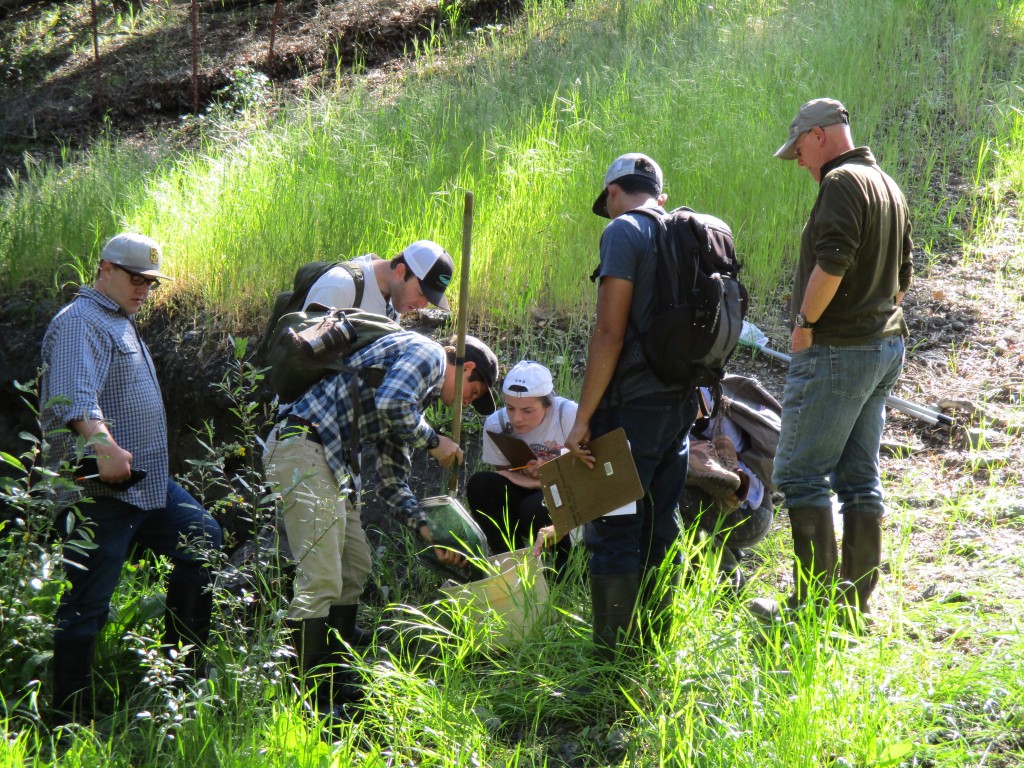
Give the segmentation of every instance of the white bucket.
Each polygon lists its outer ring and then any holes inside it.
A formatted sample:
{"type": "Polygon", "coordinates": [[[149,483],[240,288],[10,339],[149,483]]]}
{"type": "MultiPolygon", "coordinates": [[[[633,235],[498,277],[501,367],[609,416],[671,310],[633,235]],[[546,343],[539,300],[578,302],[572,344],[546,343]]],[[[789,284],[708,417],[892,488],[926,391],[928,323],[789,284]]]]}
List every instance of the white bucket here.
{"type": "Polygon", "coordinates": [[[485,644],[492,647],[505,647],[523,640],[535,626],[547,621],[549,593],[539,558],[533,555],[531,547],[510,552],[491,556],[486,559],[494,573],[482,579],[462,584],[450,582],[441,587],[441,592],[456,605],[452,606],[453,614],[465,616],[486,635],[485,644]]]}

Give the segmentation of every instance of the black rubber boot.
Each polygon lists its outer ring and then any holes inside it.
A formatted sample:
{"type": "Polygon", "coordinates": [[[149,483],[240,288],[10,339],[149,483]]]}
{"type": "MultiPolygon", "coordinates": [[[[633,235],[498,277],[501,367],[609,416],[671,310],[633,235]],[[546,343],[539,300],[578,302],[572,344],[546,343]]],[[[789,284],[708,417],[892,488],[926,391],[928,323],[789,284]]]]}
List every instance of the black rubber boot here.
{"type": "MultiPolygon", "coordinates": [[[[641,644],[645,647],[651,647],[651,640],[656,637],[663,641],[670,635],[672,625],[672,613],[671,608],[674,596],[680,585],[680,577],[678,568],[673,569],[672,574],[666,582],[659,568],[648,568],[643,571],[641,605],[644,613],[640,629],[641,644]]],[[[672,565],[666,562],[666,568],[672,565]]]]}
{"type": "Polygon", "coordinates": [[[353,605],[335,605],[330,608],[328,618],[328,627],[337,631],[343,641],[353,648],[365,648],[371,646],[374,638],[373,633],[364,630],[356,624],[358,604],[353,605]]]}
{"type": "MultiPolygon", "coordinates": [[[[794,547],[794,591],[786,601],[786,608],[795,609],[806,603],[811,584],[815,585],[815,591],[819,600],[829,600],[836,586],[838,567],[838,557],[831,506],[790,508],[789,515],[794,547]]],[[[748,602],[748,608],[753,615],[762,620],[774,621],[782,618],[782,608],[776,600],[759,598],[748,602]]]]}
{"type": "Polygon", "coordinates": [[[285,620],[285,626],[290,644],[294,651],[293,671],[298,679],[302,691],[318,711],[330,711],[332,704],[330,693],[330,681],[324,679],[328,671],[322,666],[328,659],[328,636],[327,617],[302,620],[285,620]]]}
{"type": "Polygon", "coordinates": [[[178,651],[185,645],[190,646],[188,652],[176,658],[198,677],[205,677],[207,672],[202,655],[207,643],[211,624],[212,602],[212,594],[207,586],[172,580],[169,584],[166,599],[165,626],[163,641],[165,652],[178,651]]]}
{"type": "Polygon", "coordinates": [[[863,614],[869,613],[869,599],[878,583],[881,560],[881,515],[873,510],[858,509],[843,512],[843,532],[841,570],[842,586],[847,604],[857,609],[863,614]]]}
{"type": "Polygon", "coordinates": [[[55,638],[52,658],[53,674],[52,706],[54,725],[64,725],[72,722],[87,723],[95,717],[92,684],[92,673],[95,643],[95,638],[55,638]]]}
{"type": "Polygon", "coordinates": [[[356,625],[357,604],[349,606],[332,606],[328,618],[328,649],[326,662],[331,665],[331,698],[336,707],[347,708],[360,702],[364,695],[361,677],[352,667],[353,649],[372,645],[373,635],[360,629],[356,625]]]}
{"type": "Polygon", "coordinates": [[[791,608],[805,604],[812,584],[820,600],[828,600],[836,584],[838,572],[838,555],[831,507],[790,508],[789,515],[794,544],[794,579],[795,589],[788,602],[791,608]]]}
{"type": "Polygon", "coordinates": [[[639,591],[639,574],[596,575],[591,573],[590,579],[593,613],[593,640],[598,657],[613,662],[619,641],[627,638],[631,628],[634,611],[639,591]]]}

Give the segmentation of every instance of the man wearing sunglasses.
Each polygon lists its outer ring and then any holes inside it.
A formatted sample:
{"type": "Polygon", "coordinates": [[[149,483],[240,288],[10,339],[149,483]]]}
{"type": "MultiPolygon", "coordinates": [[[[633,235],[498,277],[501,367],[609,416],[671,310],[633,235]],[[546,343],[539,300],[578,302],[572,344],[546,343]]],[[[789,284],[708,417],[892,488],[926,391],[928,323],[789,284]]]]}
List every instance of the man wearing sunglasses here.
{"type": "Polygon", "coordinates": [[[211,624],[210,564],[221,546],[221,527],[201,505],[169,477],[166,416],[152,358],[136,327],[135,316],[159,281],[170,278],[161,272],[161,247],[152,238],[126,232],[110,239],[102,250],[93,286],[82,286],[76,298],[53,318],[42,341],[43,372],[41,381],[42,425],[49,464],[55,469],[65,462],[76,466],[84,456],[95,459],[95,470],[76,473],[76,482],[58,489],[58,501],[74,511],[76,521],[65,545],[66,577],[70,584],[57,610],[54,639],[52,704],[56,721],[87,721],[93,717],[92,671],[95,642],[108,617],[111,598],[133,545],[139,545],[170,558],[173,566],[168,579],[163,645],[168,653],[195,671],[211,624]]]}

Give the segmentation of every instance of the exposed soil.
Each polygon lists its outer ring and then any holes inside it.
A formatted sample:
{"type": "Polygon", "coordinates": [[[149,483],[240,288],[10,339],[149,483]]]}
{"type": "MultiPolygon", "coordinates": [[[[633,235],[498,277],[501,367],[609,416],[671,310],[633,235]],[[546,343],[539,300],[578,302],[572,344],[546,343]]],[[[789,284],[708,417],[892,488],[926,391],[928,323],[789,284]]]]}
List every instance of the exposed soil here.
{"type": "MultiPolygon", "coordinates": [[[[61,46],[47,56],[29,57],[19,65],[6,61],[0,46],[0,82],[4,83],[0,111],[0,160],[5,170],[23,171],[30,158],[60,158],[61,147],[82,148],[102,130],[145,141],[147,135],[181,127],[183,115],[204,113],[241,66],[266,75],[282,96],[327,86],[357,70],[372,83],[406,66],[414,49],[435,43],[455,25],[459,31],[506,22],[521,9],[522,0],[461,0],[457,4],[436,0],[290,0],[282,2],[276,22],[274,0],[206,0],[199,4],[196,24],[198,41],[197,81],[193,89],[190,3],[179,0],[116,0],[112,3],[96,3],[101,50],[98,67],[93,55],[92,23],[88,2],[65,3],[6,0],[0,6],[0,23],[11,24],[22,19],[49,19],[61,46]],[[170,13],[171,21],[152,32],[136,32],[122,20],[133,12],[142,15],[159,11],[170,13]],[[122,23],[113,22],[119,12],[122,23]]],[[[0,175],[0,186],[10,182],[7,173],[0,175]]]]}

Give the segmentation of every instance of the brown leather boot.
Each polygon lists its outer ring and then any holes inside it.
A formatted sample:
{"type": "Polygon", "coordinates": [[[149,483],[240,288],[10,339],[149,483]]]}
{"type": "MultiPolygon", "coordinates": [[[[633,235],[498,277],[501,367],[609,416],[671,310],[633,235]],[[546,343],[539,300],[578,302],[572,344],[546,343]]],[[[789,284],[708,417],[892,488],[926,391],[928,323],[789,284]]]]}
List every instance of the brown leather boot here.
{"type": "Polygon", "coordinates": [[[697,439],[690,435],[686,484],[697,487],[714,497],[735,493],[740,488],[741,482],[739,476],[722,465],[714,444],[710,441],[697,439]]]}
{"type": "Polygon", "coordinates": [[[738,455],[732,441],[727,435],[719,435],[711,440],[721,463],[727,470],[737,475],[741,484],[735,492],[736,499],[741,503],[746,500],[750,485],[750,476],[740,468],[738,455]]]}

